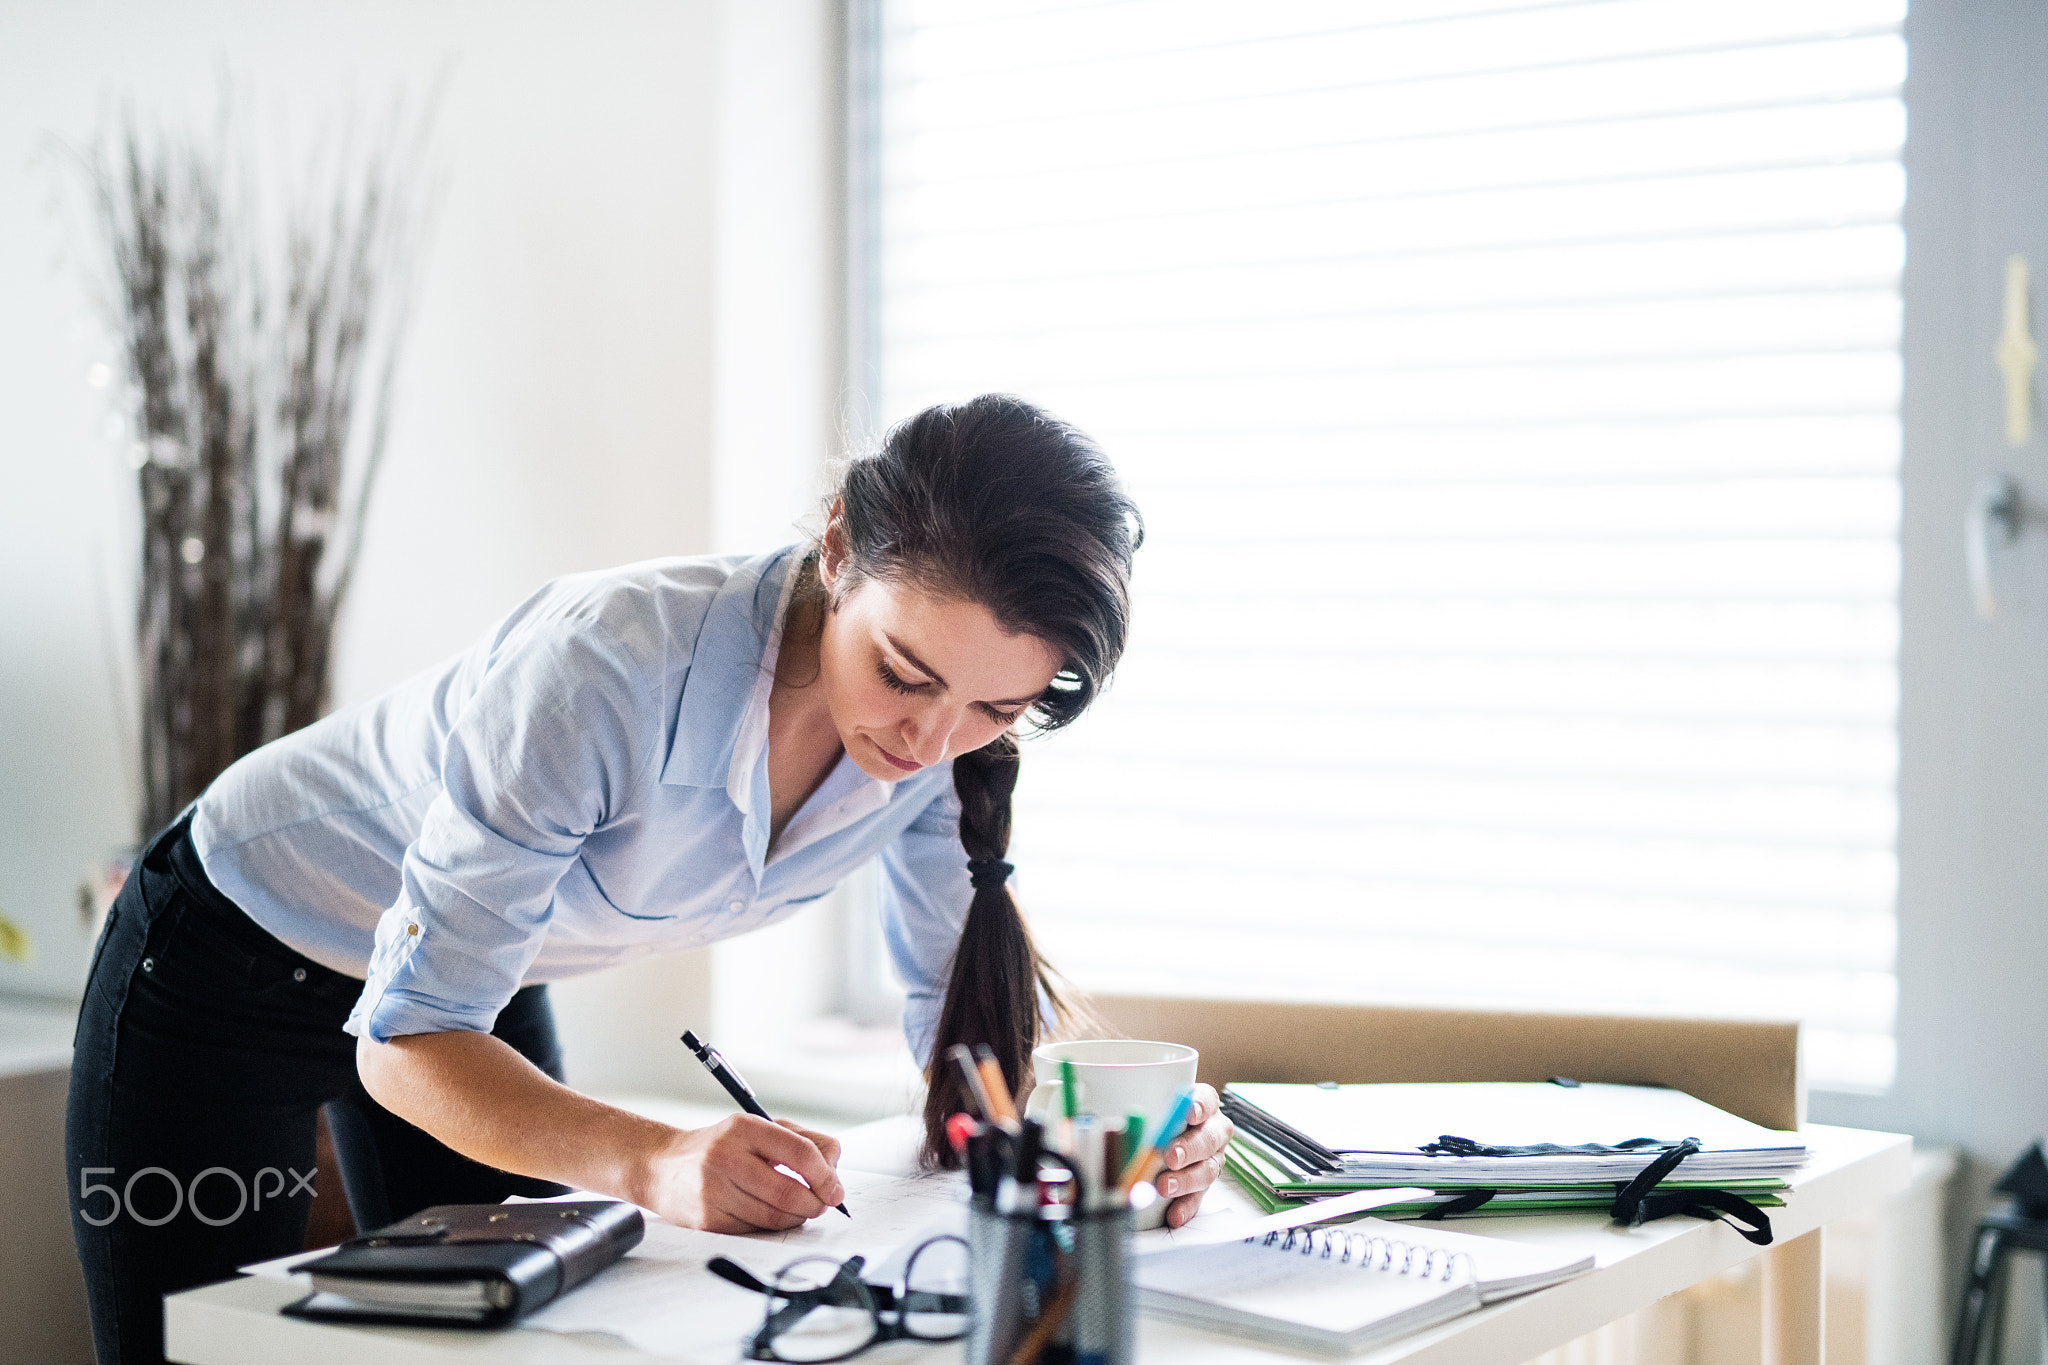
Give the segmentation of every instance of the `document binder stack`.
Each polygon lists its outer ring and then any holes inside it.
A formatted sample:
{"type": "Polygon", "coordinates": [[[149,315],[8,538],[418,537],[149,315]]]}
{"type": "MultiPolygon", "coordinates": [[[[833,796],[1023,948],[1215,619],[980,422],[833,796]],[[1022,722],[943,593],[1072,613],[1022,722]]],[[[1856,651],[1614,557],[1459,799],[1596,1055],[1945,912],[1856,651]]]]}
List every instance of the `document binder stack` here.
{"type": "Polygon", "coordinates": [[[1699,1140],[1654,1187],[1663,1197],[1720,1190],[1761,1208],[1783,1204],[1779,1193],[1807,1156],[1803,1138],[1747,1122],[1683,1093],[1655,1087],[1564,1083],[1345,1085],[1238,1084],[1225,1087],[1222,1105],[1237,1127],[1225,1160],[1240,1185],[1269,1213],[1356,1190],[1420,1185],[1434,1191],[1429,1197],[1375,1210],[1378,1217],[1433,1217],[1611,1208],[1619,1190],[1689,1138],[1699,1140]]]}

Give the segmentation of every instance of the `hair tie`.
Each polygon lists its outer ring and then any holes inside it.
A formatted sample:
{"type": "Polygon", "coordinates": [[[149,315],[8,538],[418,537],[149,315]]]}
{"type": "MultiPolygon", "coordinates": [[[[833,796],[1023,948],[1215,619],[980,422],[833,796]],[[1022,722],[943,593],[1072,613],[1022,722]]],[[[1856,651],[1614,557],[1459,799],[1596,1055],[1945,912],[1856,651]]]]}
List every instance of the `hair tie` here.
{"type": "Polygon", "coordinates": [[[999,888],[1005,885],[1014,868],[1013,864],[999,859],[976,859],[968,861],[967,866],[970,873],[970,884],[973,889],[999,888]]]}

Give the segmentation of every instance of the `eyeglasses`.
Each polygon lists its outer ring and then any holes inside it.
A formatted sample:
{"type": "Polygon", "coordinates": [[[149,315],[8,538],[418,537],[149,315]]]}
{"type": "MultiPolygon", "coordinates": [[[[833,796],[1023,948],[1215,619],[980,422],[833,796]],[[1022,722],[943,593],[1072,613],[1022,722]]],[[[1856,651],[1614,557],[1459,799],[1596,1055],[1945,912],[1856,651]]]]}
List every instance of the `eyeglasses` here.
{"type": "Polygon", "coordinates": [[[903,1339],[946,1341],[964,1336],[968,1327],[967,1244],[963,1238],[949,1234],[928,1239],[912,1251],[894,1285],[871,1285],[860,1276],[866,1260],[858,1255],[842,1262],[821,1256],[804,1257],[783,1267],[768,1284],[725,1257],[714,1258],[707,1269],[734,1284],[767,1297],[763,1324],[747,1345],[746,1359],[815,1365],[848,1359],[881,1342],[903,1339]]]}

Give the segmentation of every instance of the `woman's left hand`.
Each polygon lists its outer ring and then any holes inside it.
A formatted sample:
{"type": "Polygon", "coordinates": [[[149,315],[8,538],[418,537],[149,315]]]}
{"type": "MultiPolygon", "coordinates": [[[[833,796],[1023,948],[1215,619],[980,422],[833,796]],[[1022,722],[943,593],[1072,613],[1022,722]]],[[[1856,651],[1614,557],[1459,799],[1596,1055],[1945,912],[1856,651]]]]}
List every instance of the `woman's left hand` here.
{"type": "Polygon", "coordinates": [[[1169,1200],[1166,1215],[1168,1227],[1184,1226],[1198,1211],[1203,1193],[1216,1181],[1224,1167],[1223,1151],[1235,1128],[1230,1119],[1221,1114],[1218,1093],[1209,1084],[1197,1084],[1185,1129],[1165,1150],[1165,1168],[1155,1182],[1162,1196],[1169,1200]]]}

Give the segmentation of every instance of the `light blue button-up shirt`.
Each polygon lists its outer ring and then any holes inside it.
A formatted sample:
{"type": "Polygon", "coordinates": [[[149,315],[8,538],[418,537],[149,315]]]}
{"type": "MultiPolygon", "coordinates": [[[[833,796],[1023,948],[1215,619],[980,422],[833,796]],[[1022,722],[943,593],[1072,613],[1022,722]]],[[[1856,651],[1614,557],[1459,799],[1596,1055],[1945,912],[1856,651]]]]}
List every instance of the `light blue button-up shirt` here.
{"type": "Polygon", "coordinates": [[[757,558],[664,559],[549,582],[463,655],[246,756],[215,781],[197,804],[193,841],[211,881],[275,936],[315,961],[367,981],[346,1029],[375,1039],[446,1030],[486,1031],[521,984],[566,978],[645,953],[692,948],[779,921],[879,854],[886,942],[909,995],[904,1030],[920,1062],[927,1058],[950,960],[971,898],[949,761],[888,784],[868,777],[845,755],[793,817],[769,857],[768,696],[799,552],[793,547],[757,558]]]}

